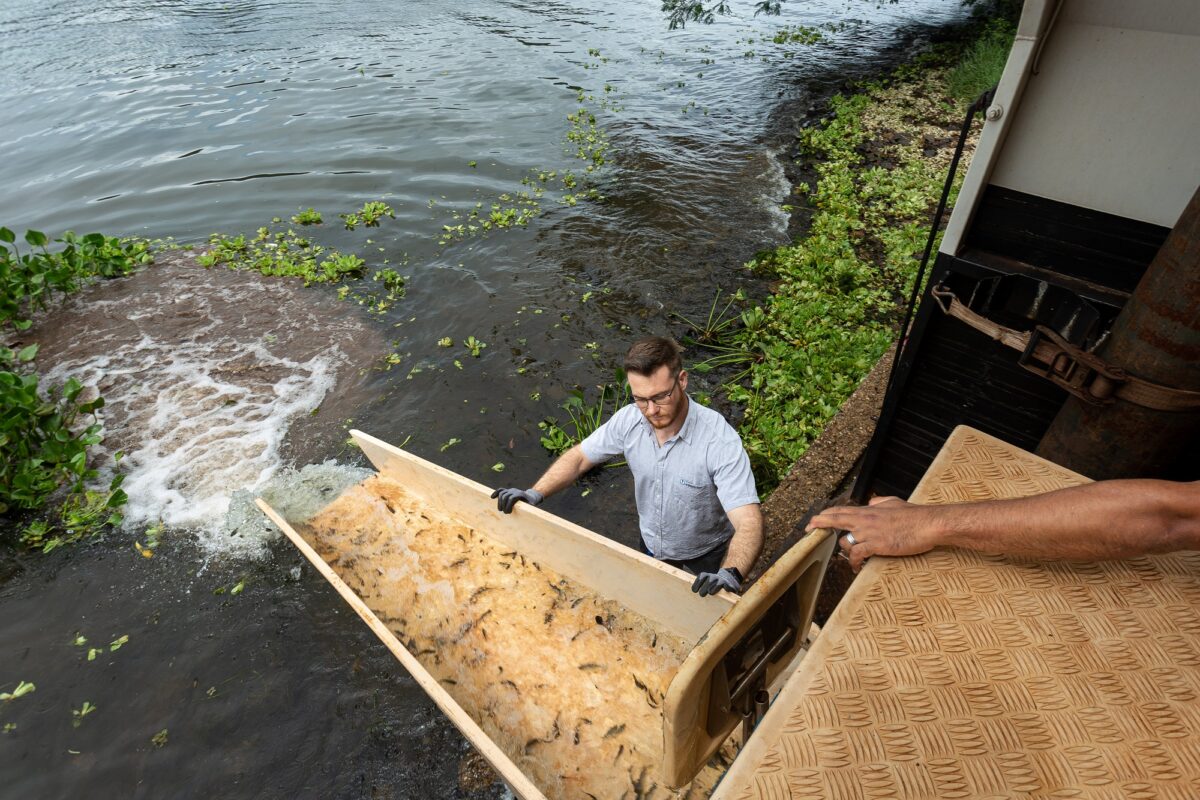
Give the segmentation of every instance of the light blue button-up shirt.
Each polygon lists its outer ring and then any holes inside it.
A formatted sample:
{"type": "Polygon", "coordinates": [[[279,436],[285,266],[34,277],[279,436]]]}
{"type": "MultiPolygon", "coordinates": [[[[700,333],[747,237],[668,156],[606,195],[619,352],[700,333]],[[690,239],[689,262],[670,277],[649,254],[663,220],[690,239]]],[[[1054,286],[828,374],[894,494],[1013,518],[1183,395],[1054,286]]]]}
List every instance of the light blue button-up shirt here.
{"type": "Polygon", "coordinates": [[[689,400],[687,416],[679,432],[659,446],[653,427],[634,404],[620,409],[580,444],[583,453],[591,463],[601,464],[623,454],[634,476],[636,501],[642,538],[649,551],[659,559],[682,560],[701,556],[730,540],[734,530],[726,512],[759,501],[748,457],[736,432],[719,413],[689,400]]]}

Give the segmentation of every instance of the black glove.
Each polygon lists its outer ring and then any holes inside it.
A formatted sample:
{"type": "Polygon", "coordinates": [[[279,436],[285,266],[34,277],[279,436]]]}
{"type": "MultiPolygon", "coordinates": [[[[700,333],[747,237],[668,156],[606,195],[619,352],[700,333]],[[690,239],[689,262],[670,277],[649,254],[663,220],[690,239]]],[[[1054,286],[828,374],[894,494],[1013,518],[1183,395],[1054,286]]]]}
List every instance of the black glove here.
{"type": "Polygon", "coordinates": [[[515,488],[496,489],[491,495],[491,499],[497,499],[497,508],[505,514],[511,513],[517,502],[523,501],[535,506],[540,504],[544,500],[544,496],[534,489],[522,490],[515,488]]]}
{"type": "Polygon", "coordinates": [[[721,568],[717,573],[707,572],[700,573],[696,578],[691,588],[702,597],[714,594],[721,589],[725,589],[740,594],[742,590],[740,572],[734,567],[721,568]]]}

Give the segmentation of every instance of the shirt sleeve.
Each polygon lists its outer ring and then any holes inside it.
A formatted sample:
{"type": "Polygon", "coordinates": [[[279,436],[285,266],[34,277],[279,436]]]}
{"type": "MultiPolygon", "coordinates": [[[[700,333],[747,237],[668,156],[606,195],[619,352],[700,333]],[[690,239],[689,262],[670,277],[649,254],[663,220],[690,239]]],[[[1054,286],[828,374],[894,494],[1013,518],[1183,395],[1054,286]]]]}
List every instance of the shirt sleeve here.
{"type": "Polygon", "coordinates": [[[713,473],[713,478],[722,507],[727,512],[739,507],[760,502],[748,456],[737,434],[730,428],[728,436],[721,438],[714,449],[715,463],[713,473]]]}
{"type": "Polygon", "coordinates": [[[600,464],[605,463],[615,457],[624,453],[625,430],[628,426],[626,410],[626,406],[617,412],[581,442],[581,449],[585,457],[594,464],[600,464]]]}

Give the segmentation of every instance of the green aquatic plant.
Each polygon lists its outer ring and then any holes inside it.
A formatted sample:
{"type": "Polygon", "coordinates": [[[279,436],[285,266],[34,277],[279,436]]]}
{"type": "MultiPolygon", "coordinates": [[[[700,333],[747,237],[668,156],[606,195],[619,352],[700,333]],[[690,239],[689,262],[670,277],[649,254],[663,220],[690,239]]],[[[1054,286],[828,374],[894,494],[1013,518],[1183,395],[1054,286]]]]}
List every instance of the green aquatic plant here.
{"type": "Polygon", "coordinates": [[[0,693],[0,701],[7,702],[20,698],[35,691],[36,687],[34,683],[22,680],[18,682],[17,687],[11,692],[0,693]]]}
{"type": "MultiPolygon", "coordinates": [[[[99,532],[105,525],[120,524],[119,508],[127,499],[120,486],[123,475],[113,478],[106,493],[102,491],[105,513],[94,518],[80,515],[98,493],[86,487],[99,473],[89,461],[90,449],[102,441],[96,411],[105,404],[101,396],[84,399],[84,386],[72,377],[61,386],[44,386],[34,366],[37,344],[17,349],[0,347],[0,447],[6,455],[0,463],[0,514],[43,511],[51,497],[65,488],[66,496],[47,518],[30,519],[21,527],[19,537],[24,545],[45,550],[99,532]]],[[[54,243],[63,246],[56,253],[49,250],[50,239],[40,231],[26,231],[24,241],[33,249],[22,255],[10,228],[0,228],[0,319],[19,331],[29,329],[33,311],[45,308],[55,294],[68,295],[95,279],[124,276],[152,260],[145,243],[125,241],[95,233],[80,236],[68,231],[54,243]]]]}
{"type": "Polygon", "coordinates": [[[830,116],[822,125],[804,129],[799,136],[804,164],[816,173],[816,181],[796,186],[797,203],[807,204],[812,218],[805,237],[757,257],[746,266],[776,278],[774,292],[761,306],[743,311],[741,327],[714,348],[709,367],[739,363],[746,369],[723,385],[729,400],[746,408],[739,428],[762,492],[769,492],[812,442],[892,342],[902,309],[900,302],[912,285],[930,214],[940,194],[952,141],[944,131],[957,125],[961,112],[950,96],[946,77],[956,55],[940,50],[939,61],[924,60],[921,70],[900,68],[890,80],[863,84],[856,95],[834,97],[830,116]]]}
{"type": "Polygon", "coordinates": [[[299,277],[308,285],[314,283],[334,283],[363,275],[365,261],[355,255],[329,251],[324,247],[290,230],[272,232],[268,227],[260,227],[250,240],[243,233],[233,237],[214,234],[210,237],[208,249],[198,255],[197,262],[206,267],[223,266],[235,270],[251,270],[270,277],[299,277]]]}
{"type": "Polygon", "coordinates": [[[473,357],[478,358],[480,357],[482,349],[486,348],[487,344],[470,334],[463,343],[464,346],[473,357]]]}
{"type": "Polygon", "coordinates": [[[343,219],[346,229],[355,230],[359,224],[369,227],[378,227],[380,219],[385,216],[394,219],[394,210],[388,205],[381,201],[368,201],[359,211],[338,215],[343,219]]]}
{"type": "Polygon", "coordinates": [[[6,455],[0,463],[0,512],[42,510],[50,497],[65,485],[68,495],[57,510],[57,520],[34,520],[26,525],[21,536],[27,546],[48,550],[67,541],[74,541],[121,522],[119,509],[128,499],[120,488],[123,475],[113,477],[106,492],[89,490],[86,485],[99,476],[96,468],[89,463],[89,449],[101,442],[101,427],[94,413],[104,405],[103,398],[83,399],[84,386],[72,377],[60,387],[41,388],[40,377],[26,366],[36,357],[36,344],[17,351],[0,347],[0,444],[6,455]]]}
{"type": "MultiPolygon", "coordinates": [[[[567,421],[563,422],[552,417],[539,422],[539,429],[543,432],[539,440],[545,449],[557,456],[579,443],[598,428],[609,417],[619,409],[631,402],[631,396],[624,370],[619,368],[614,372],[614,381],[597,386],[599,393],[595,400],[589,400],[587,394],[580,388],[573,389],[560,407],[567,413],[567,421]]],[[[622,465],[626,462],[621,461],[605,465],[614,467],[622,465]]]]}
{"type": "Polygon", "coordinates": [[[80,709],[72,709],[73,721],[73,727],[80,727],[84,718],[95,711],[97,707],[92,704],[88,701],[84,701],[80,709]]]}
{"type": "MultiPolygon", "coordinates": [[[[324,223],[321,213],[310,207],[291,217],[292,224],[305,225],[315,225],[324,223]]],[[[281,220],[276,217],[273,221],[277,223],[281,220]]]]}
{"type": "Polygon", "coordinates": [[[22,254],[15,233],[7,227],[0,227],[0,325],[10,325],[17,331],[28,329],[32,323],[31,316],[36,311],[45,309],[56,294],[61,297],[74,293],[95,279],[120,277],[131,274],[137,267],[153,262],[146,243],[91,233],[80,236],[68,230],[52,244],[63,246],[52,252],[49,237],[40,231],[28,230],[23,237],[30,250],[22,254]]]}
{"type": "Polygon", "coordinates": [[[671,313],[670,316],[682,322],[687,326],[689,333],[684,337],[685,343],[704,346],[721,343],[738,320],[738,316],[730,313],[734,303],[744,300],[744,295],[740,290],[729,296],[725,304],[721,305],[722,290],[718,289],[709,308],[707,316],[702,320],[698,319],[694,320],[677,313],[671,313]]]}

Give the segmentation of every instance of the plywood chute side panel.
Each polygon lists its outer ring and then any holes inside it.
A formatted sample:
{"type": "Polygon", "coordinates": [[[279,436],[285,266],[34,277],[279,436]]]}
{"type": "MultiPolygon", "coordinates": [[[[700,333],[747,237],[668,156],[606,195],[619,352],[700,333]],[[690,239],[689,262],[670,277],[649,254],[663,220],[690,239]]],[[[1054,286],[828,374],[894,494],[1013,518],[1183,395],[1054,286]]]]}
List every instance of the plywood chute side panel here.
{"type": "Polygon", "coordinates": [[[664,703],[664,776],[673,788],[685,785],[720,747],[741,720],[736,708],[716,713],[710,701],[713,691],[726,692],[723,659],[763,618],[776,602],[793,591],[802,616],[800,633],[766,670],[764,685],[770,686],[785,669],[794,669],[796,654],[806,646],[817,594],[836,542],[830,531],[820,530],[809,534],[778,559],[763,575],[711,629],[684,661],[669,687],[664,703]]]}
{"type": "Polygon", "coordinates": [[[722,594],[701,598],[690,589],[694,577],[575,524],[520,502],[511,514],[501,514],[490,496],[492,489],[354,429],[352,437],[382,475],[396,481],[433,508],[437,508],[571,580],[607,598],[616,600],[661,628],[691,643],[699,641],[734,602],[731,596],[722,594]]]}
{"type": "Polygon", "coordinates": [[[492,740],[475,721],[445,690],[427,671],[365,603],[291,526],[288,522],[265,502],[259,498],[255,503],[282,531],[318,571],[334,588],[400,662],[443,713],[493,767],[516,795],[524,800],[546,800],[545,796],[492,740]]]}

